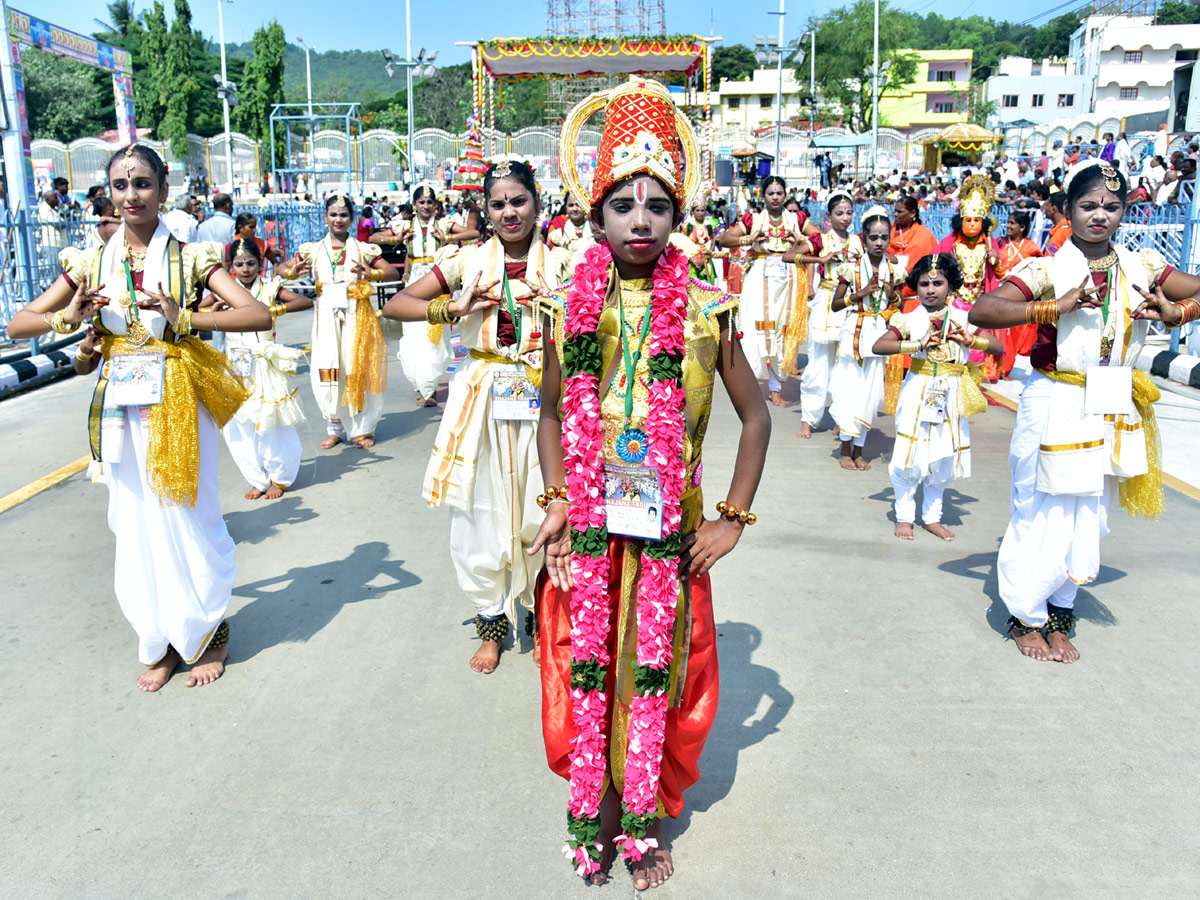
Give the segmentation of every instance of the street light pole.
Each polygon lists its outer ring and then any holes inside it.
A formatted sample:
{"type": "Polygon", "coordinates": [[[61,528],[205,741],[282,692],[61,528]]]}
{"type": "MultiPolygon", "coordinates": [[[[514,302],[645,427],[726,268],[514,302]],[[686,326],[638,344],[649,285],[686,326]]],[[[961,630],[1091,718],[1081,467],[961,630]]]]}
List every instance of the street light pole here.
{"type": "MultiPolygon", "coordinates": [[[[226,158],[228,185],[228,192],[231,196],[234,191],[234,183],[230,118],[230,106],[227,90],[223,90],[222,101],[226,150],[225,154],[226,158]]],[[[219,36],[221,64],[221,79],[223,87],[228,84],[225,41],[223,27],[223,4],[233,0],[217,0],[219,36]]]]}
{"type": "Polygon", "coordinates": [[[872,129],[873,133],[872,144],[871,175],[873,181],[877,173],[879,125],[879,61],[879,0],[874,0],[873,67],[871,71],[873,112],[872,117],[872,129]]]}
{"type": "Polygon", "coordinates": [[[315,143],[313,111],[312,84],[311,80],[310,47],[302,38],[297,37],[297,42],[304,48],[306,61],[306,82],[309,140],[309,160],[314,171],[313,183],[308,186],[310,192],[315,195],[316,191],[315,176],[316,163],[315,158],[315,143]]]}
{"type": "Polygon", "coordinates": [[[783,111],[782,105],[783,101],[783,60],[784,34],[785,0],[780,0],[778,16],[779,16],[778,59],[778,76],[776,106],[777,113],[776,122],[775,155],[776,174],[781,174],[782,170],[781,147],[781,131],[783,111]]]}
{"type": "Polygon", "coordinates": [[[414,116],[413,103],[413,69],[411,29],[410,0],[405,0],[406,24],[406,86],[407,108],[407,150],[408,172],[408,188],[410,201],[414,190],[415,178],[415,173],[413,153],[414,129],[413,120],[414,116]]]}

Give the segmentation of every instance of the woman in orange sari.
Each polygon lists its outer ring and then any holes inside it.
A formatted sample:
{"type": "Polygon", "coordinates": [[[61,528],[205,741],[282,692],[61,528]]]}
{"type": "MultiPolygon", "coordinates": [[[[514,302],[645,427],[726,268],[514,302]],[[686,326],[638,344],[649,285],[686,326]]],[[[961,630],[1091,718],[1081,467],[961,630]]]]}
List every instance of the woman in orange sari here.
{"type": "MultiPolygon", "coordinates": [[[[1030,213],[1017,209],[1010,214],[1007,224],[1007,240],[1001,245],[999,270],[1001,278],[1010,272],[1024,259],[1041,256],[1042,252],[1036,243],[1027,237],[1032,223],[1030,213]]],[[[1018,355],[1029,356],[1036,337],[1037,326],[1033,324],[1012,326],[1000,332],[1005,351],[1003,357],[998,363],[1000,378],[1011,381],[1011,373],[1018,355]]]]}

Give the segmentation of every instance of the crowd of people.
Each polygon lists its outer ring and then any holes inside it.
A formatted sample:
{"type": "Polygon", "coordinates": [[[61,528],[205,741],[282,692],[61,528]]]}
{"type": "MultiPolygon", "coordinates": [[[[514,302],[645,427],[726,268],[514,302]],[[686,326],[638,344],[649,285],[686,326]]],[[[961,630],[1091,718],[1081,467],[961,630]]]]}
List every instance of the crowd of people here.
{"type": "MultiPolygon", "coordinates": [[[[61,276],[9,323],[13,339],[84,330],[75,370],[96,380],[88,418],[93,477],[109,486],[109,523],[116,537],[115,594],[138,639],[139,689],[157,692],[184,663],[192,686],[221,677],[231,635],[225,617],[235,577],[234,547],[219,509],[216,472],[219,429],[255,500],[279,498],[294,483],[302,450],[295,426],[304,416],[290,383],[302,354],[274,339],[277,318],[313,308],[309,383],[327,430],[319,448],[371,448],[386,396],[389,351],[374,300],[379,284],[395,286],[380,315],[405,326],[397,354],[421,406],[437,406],[456,328],[466,353],[451,381],[421,490],[427,503],[449,508],[449,554],[480,638],[469,667],[490,674],[522,609],[532,612],[547,763],[569,782],[567,858],[581,876],[602,884],[615,854],[629,860],[636,889],[660,886],[674,868],[657,820],[680,813],[714,718],[719,683],[710,571],[759,519],[752,509],[772,428],[768,405],[786,406],[785,383],[799,377],[803,440],[832,424],[845,472],[866,473],[865,438],[881,413],[895,417],[890,472],[897,539],[914,540],[919,491],[923,529],[944,542],[955,537],[941,522],[945,486],[971,474],[970,419],[987,408],[980,382],[1009,376],[1015,357],[1028,355],[1033,373],[1021,397],[1010,453],[1013,509],[999,555],[1000,590],[1016,645],[1031,659],[1073,663],[1074,594],[1097,575],[1111,498],[1136,515],[1156,516],[1163,504],[1151,381],[1134,367],[1152,320],[1174,327],[1200,319],[1200,278],[1175,270],[1155,251],[1132,252],[1112,241],[1132,198],[1119,147],[1020,183],[1041,205],[1006,199],[994,172],[790,192],[782,177],[769,176],[736,202],[704,195],[695,137],[662,84],[634,80],[583,102],[606,113],[592,184],[564,172],[569,198],[547,209],[532,167],[515,157],[491,160],[479,198],[454,208],[429,184],[398,206],[332,194],[323,199],[325,235],[291,250],[257,235],[257,219],[220,194],[204,219],[191,194],[166,213],[167,169],[153,149],[135,143],[110,158],[108,195],[90,200],[101,221],[94,245],[61,248],[61,276]],[[705,517],[703,447],[719,379],[740,425],[732,481],[705,517]],[[920,220],[931,193],[955,205],[951,231],[939,240],[920,220]],[[991,234],[994,203],[1013,202],[1003,241],[991,234]],[[856,195],[875,201],[854,224],[856,195]]],[[[573,148],[587,117],[568,116],[563,147],[573,148]]]]}

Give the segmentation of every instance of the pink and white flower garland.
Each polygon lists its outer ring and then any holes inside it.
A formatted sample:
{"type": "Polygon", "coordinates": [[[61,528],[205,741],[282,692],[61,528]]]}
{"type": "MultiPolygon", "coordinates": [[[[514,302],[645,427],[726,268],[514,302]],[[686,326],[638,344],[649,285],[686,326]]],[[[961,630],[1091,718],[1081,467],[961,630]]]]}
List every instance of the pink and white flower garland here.
{"type": "MultiPolygon", "coordinates": [[[[599,809],[607,763],[605,728],[607,708],[604,679],[610,659],[607,646],[610,622],[607,593],[609,566],[604,500],[603,429],[599,392],[600,359],[596,333],[606,294],[611,252],[605,243],[590,248],[577,268],[567,299],[563,441],[573,545],[572,572],[576,584],[571,593],[572,690],[574,734],[570,756],[570,844],[563,849],[584,878],[600,868],[599,809]]],[[[678,565],[682,496],[686,471],[683,459],[685,398],[681,380],[689,270],[686,255],[669,245],[656,264],[652,288],[649,407],[644,427],[649,437],[648,464],[657,467],[662,491],[663,541],[646,543],[639,580],[635,686],[631,707],[623,798],[622,832],[616,846],[626,858],[638,861],[656,842],[643,836],[655,818],[669,697],[668,688],[679,586],[678,565]]]]}

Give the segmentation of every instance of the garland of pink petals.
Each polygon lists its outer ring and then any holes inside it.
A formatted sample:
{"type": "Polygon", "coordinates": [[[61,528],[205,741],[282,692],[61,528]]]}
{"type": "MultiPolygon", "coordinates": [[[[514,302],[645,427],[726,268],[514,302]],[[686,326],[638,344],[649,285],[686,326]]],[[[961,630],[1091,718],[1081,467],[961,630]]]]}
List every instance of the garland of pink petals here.
{"type": "MultiPolygon", "coordinates": [[[[631,707],[623,798],[622,832],[615,843],[624,857],[636,861],[658,844],[644,835],[656,816],[667,710],[669,678],[679,585],[678,565],[682,494],[686,472],[683,457],[685,399],[681,379],[689,270],[686,255],[669,246],[656,263],[651,295],[652,315],[648,351],[650,368],[649,407],[644,427],[649,437],[647,463],[658,469],[662,492],[663,540],[646,544],[639,581],[635,684],[631,707]]],[[[571,614],[573,719],[575,730],[570,757],[569,827],[573,838],[563,850],[583,878],[600,868],[599,809],[606,769],[604,675],[610,660],[607,648],[609,613],[606,593],[609,574],[603,493],[603,423],[600,411],[598,364],[585,367],[569,366],[564,386],[563,446],[570,504],[568,515],[573,537],[571,614]]],[[[605,243],[589,249],[578,266],[568,296],[564,334],[567,344],[594,341],[606,293],[611,251],[605,243]]]]}

